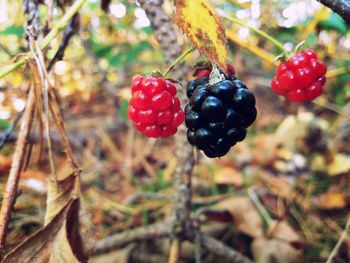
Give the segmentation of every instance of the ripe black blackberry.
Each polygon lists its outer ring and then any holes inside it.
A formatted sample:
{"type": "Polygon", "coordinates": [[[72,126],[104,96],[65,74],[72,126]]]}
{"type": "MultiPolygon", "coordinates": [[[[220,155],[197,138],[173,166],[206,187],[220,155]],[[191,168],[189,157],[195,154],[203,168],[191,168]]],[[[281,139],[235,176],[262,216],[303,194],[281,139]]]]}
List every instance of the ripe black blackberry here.
{"type": "Polygon", "coordinates": [[[212,85],[209,82],[209,77],[202,74],[196,79],[189,82],[187,88],[187,95],[190,101],[185,110],[186,117],[185,122],[188,129],[187,134],[187,138],[190,144],[203,151],[209,158],[222,157],[237,143],[245,139],[247,128],[255,121],[257,114],[255,106],[255,98],[253,94],[242,81],[238,80],[229,70],[229,74],[226,75],[224,79],[212,85]]]}

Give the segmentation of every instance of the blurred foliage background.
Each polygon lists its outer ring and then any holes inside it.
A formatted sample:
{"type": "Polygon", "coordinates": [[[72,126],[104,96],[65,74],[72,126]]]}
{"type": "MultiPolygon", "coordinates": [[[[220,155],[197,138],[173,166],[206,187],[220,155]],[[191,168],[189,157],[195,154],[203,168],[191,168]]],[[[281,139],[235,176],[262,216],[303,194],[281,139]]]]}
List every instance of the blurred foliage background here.
{"type": "MultiPolygon", "coordinates": [[[[223,223],[208,222],[209,232],[241,251],[262,261],[264,250],[274,255],[277,262],[323,262],[329,255],[338,240],[347,220],[350,197],[349,191],[350,159],[350,105],[350,27],[337,15],[314,0],[278,1],[253,0],[249,1],[229,0],[211,1],[220,15],[227,13],[246,21],[249,25],[259,28],[283,43],[290,50],[305,39],[304,47],[314,48],[328,66],[328,79],[322,96],[314,102],[303,104],[288,103],[269,90],[279,50],[243,26],[235,25],[224,19],[230,50],[229,60],[234,66],[238,75],[257,96],[258,118],[245,141],[234,147],[225,158],[210,160],[196,152],[197,163],[193,180],[194,198],[193,210],[207,204],[230,212],[235,220],[223,223]],[[283,222],[284,226],[276,230],[274,222],[283,222]],[[264,242],[259,241],[257,233],[264,233],[264,242]]],[[[134,1],[112,0],[107,13],[100,8],[100,1],[91,0],[81,9],[79,33],[73,37],[65,52],[64,59],[54,65],[52,77],[55,83],[69,136],[83,172],[83,193],[97,229],[99,238],[137,226],[146,225],[164,218],[171,208],[168,198],[130,201],[137,192],[156,192],[172,196],[171,179],[177,164],[173,139],[161,141],[148,140],[135,132],[126,118],[125,112],[130,94],[132,76],[168,68],[145,13],[134,1]]],[[[11,230],[8,244],[12,247],[41,226],[45,210],[46,176],[48,165],[46,158],[39,163],[33,162],[21,178],[21,191],[11,223],[11,230]]],[[[21,1],[0,0],[0,65],[4,66],[27,50],[23,37],[25,20],[21,1]]],[[[0,140],[25,106],[27,88],[31,80],[29,68],[23,67],[0,80],[0,140]]],[[[0,189],[4,188],[9,170],[16,132],[0,151],[0,189]]],[[[334,262],[350,262],[350,239],[346,238],[334,262]]],[[[165,245],[155,245],[156,249],[142,246],[142,253],[160,256],[168,250],[165,245]]],[[[59,146],[54,144],[59,171],[63,172],[67,167],[59,146]]],[[[52,59],[62,39],[60,35],[51,43],[47,53],[48,59],[52,59]]],[[[53,7],[54,25],[64,12],[64,8],[53,7]]],[[[47,17],[47,6],[39,5],[42,25],[47,17]]],[[[192,66],[200,57],[196,51],[185,62],[192,66]]],[[[164,7],[171,16],[174,12],[171,1],[165,1],[164,7]]],[[[190,43],[182,35],[177,41],[185,47],[190,47],[190,43]]],[[[182,259],[191,263],[193,248],[188,248],[188,258],[182,259]]],[[[34,146],[32,160],[36,160],[37,150],[34,146]]],[[[37,133],[32,133],[32,141],[37,142],[37,133]]]]}

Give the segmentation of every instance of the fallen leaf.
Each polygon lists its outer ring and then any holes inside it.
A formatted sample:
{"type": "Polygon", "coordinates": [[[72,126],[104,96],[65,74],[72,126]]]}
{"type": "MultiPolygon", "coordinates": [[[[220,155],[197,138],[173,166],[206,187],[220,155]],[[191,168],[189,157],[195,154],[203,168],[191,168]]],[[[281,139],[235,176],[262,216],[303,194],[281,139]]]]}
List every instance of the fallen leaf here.
{"type": "Polygon", "coordinates": [[[256,263],[296,263],[296,262],[300,263],[304,262],[302,255],[302,250],[295,249],[295,248],[286,242],[281,241],[276,239],[268,239],[264,237],[258,237],[253,241],[252,246],[252,251],[253,257],[256,263]]]}
{"type": "Polygon", "coordinates": [[[67,224],[70,214],[73,214],[75,209],[77,209],[79,200],[77,199],[68,203],[46,226],[35,233],[22,242],[22,243],[5,256],[3,263],[14,263],[21,262],[25,263],[34,262],[48,262],[52,263],[67,262],[80,262],[75,256],[68,241],[67,224]]]}
{"type": "Polygon", "coordinates": [[[251,237],[255,238],[263,235],[263,222],[259,213],[249,198],[244,196],[238,196],[236,197],[228,198],[216,204],[213,208],[217,210],[225,210],[229,212],[233,218],[236,226],[239,230],[251,237]]]}
{"type": "Polygon", "coordinates": [[[208,0],[198,0],[194,1],[190,0],[176,0],[174,1],[176,9],[175,21],[189,39],[202,55],[206,56],[214,63],[218,64],[220,68],[226,71],[227,50],[225,30],[221,21],[214,8],[210,4],[208,0]]]}
{"type": "Polygon", "coordinates": [[[218,184],[231,184],[237,187],[238,187],[242,186],[243,182],[243,180],[241,172],[231,167],[227,167],[219,170],[214,173],[214,182],[218,184]]]}
{"type": "Polygon", "coordinates": [[[345,155],[341,154],[337,154],[334,158],[333,162],[329,164],[328,163],[327,170],[328,174],[332,176],[335,176],[341,174],[346,173],[350,171],[350,156],[345,155]]]}
{"type": "Polygon", "coordinates": [[[350,156],[342,154],[336,154],[334,157],[332,162],[327,164],[324,157],[320,155],[315,157],[312,161],[311,166],[311,170],[314,171],[326,172],[327,174],[331,176],[335,176],[346,173],[350,172],[350,156]]]}
{"type": "Polygon", "coordinates": [[[50,178],[48,182],[47,206],[45,218],[45,226],[25,240],[13,250],[5,257],[4,262],[47,262],[52,263],[69,262],[87,262],[89,256],[95,244],[95,232],[90,220],[90,216],[86,211],[80,196],[80,176],[79,172],[74,172],[61,181],[56,181],[50,178]]]}
{"type": "Polygon", "coordinates": [[[270,174],[266,172],[260,171],[258,177],[257,177],[259,181],[267,187],[271,192],[280,197],[286,198],[287,200],[292,201],[293,201],[297,194],[293,189],[291,185],[286,178],[282,177],[278,177],[271,175],[270,174]]]}
{"type": "Polygon", "coordinates": [[[320,196],[316,199],[316,203],[319,208],[327,210],[334,209],[341,209],[345,208],[347,204],[346,199],[343,193],[339,192],[339,193],[328,192],[320,196]]]}
{"type": "Polygon", "coordinates": [[[302,244],[302,243],[298,234],[297,233],[290,225],[287,221],[276,221],[274,220],[270,225],[268,231],[267,236],[271,238],[273,238],[287,242],[297,248],[301,248],[302,244]]]}

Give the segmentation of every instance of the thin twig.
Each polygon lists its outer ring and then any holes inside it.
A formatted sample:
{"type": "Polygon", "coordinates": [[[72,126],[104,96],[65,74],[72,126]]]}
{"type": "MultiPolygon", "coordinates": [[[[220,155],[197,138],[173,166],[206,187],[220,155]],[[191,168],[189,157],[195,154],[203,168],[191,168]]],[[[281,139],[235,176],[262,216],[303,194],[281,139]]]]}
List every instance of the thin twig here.
{"type": "Polygon", "coordinates": [[[204,248],[210,252],[219,256],[221,256],[235,263],[254,263],[250,259],[246,257],[237,251],[236,251],[224,244],[214,238],[201,235],[201,243],[204,248]]]}
{"type": "Polygon", "coordinates": [[[159,238],[169,237],[171,233],[171,228],[169,224],[164,223],[155,224],[147,227],[142,227],[134,229],[113,235],[107,237],[101,240],[97,241],[96,250],[95,248],[94,254],[102,254],[110,251],[117,248],[123,247],[131,243],[144,240],[153,240],[159,238]]]}
{"type": "Polygon", "coordinates": [[[17,188],[20,175],[22,168],[25,155],[25,151],[31,127],[34,110],[34,104],[35,100],[33,88],[30,88],[27,103],[19,133],[15,151],[13,156],[13,160],[11,168],[7,182],[3,200],[0,213],[0,250],[2,256],[7,233],[8,226],[11,215],[15,203],[17,192],[17,188]]]}
{"type": "Polygon", "coordinates": [[[52,67],[55,63],[56,62],[63,59],[64,53],[68,45],[70,40],[77,31],[77,28],[79,24],[79,13],[76,13],[72,18],[64,31],[62,40],[60,45],[56,53],[50,62],[47,68],[48,71],[50,71],[52,67]]]}
{"type": "MultiPolygon", "coordinates": [[[[77,0],[65,14],[60,20],[58,23],[41,42],[40,44],[40,48],[43,49],[47,47],[51,42],[65,27],[69,22],[74,15],[78,12],[81,7],[87,0],[77,0]]],[[[30,56],[30,53],[26,53],[26,55],[21,59],[14,63],[8,65],[0,69],[0,79],[17,69],[25,64],[30,56]]]]}
{"type": "Polygon", "coordinates": [[[350,215],[347,220],[346,226],[345,227],[337,243],[333,249],[326,262],[327,263],[332,263],[334,258],[337,254],[341,246],[347,237],[347,235],[350,229],[350,215]]]}

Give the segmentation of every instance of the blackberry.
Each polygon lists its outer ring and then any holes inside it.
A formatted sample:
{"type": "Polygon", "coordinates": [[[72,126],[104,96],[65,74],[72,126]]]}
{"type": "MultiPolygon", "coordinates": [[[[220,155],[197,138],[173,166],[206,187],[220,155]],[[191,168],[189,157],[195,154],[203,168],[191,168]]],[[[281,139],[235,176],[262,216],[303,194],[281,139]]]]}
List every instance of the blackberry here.
{"type": "Polygon", "coordinates": [[[186,105],[185,112],[185,123],[188,129],[187,134],[187,138],[190,144],[203,151],[205,155],[212,158],[225,156],[232,146],[245,139],[248,127],[254,122],[257,116],[257,111],[255,107],[255,98],[252,92],[248,90],[245,84],[234,76],[234,70],[230,69],[224,79],[212,85],[209,84],[208,69],[204,69],[197,70],[195,75],[197,79],[190,81],[187,86],[187,95],[190,103],[186,105]]]}

